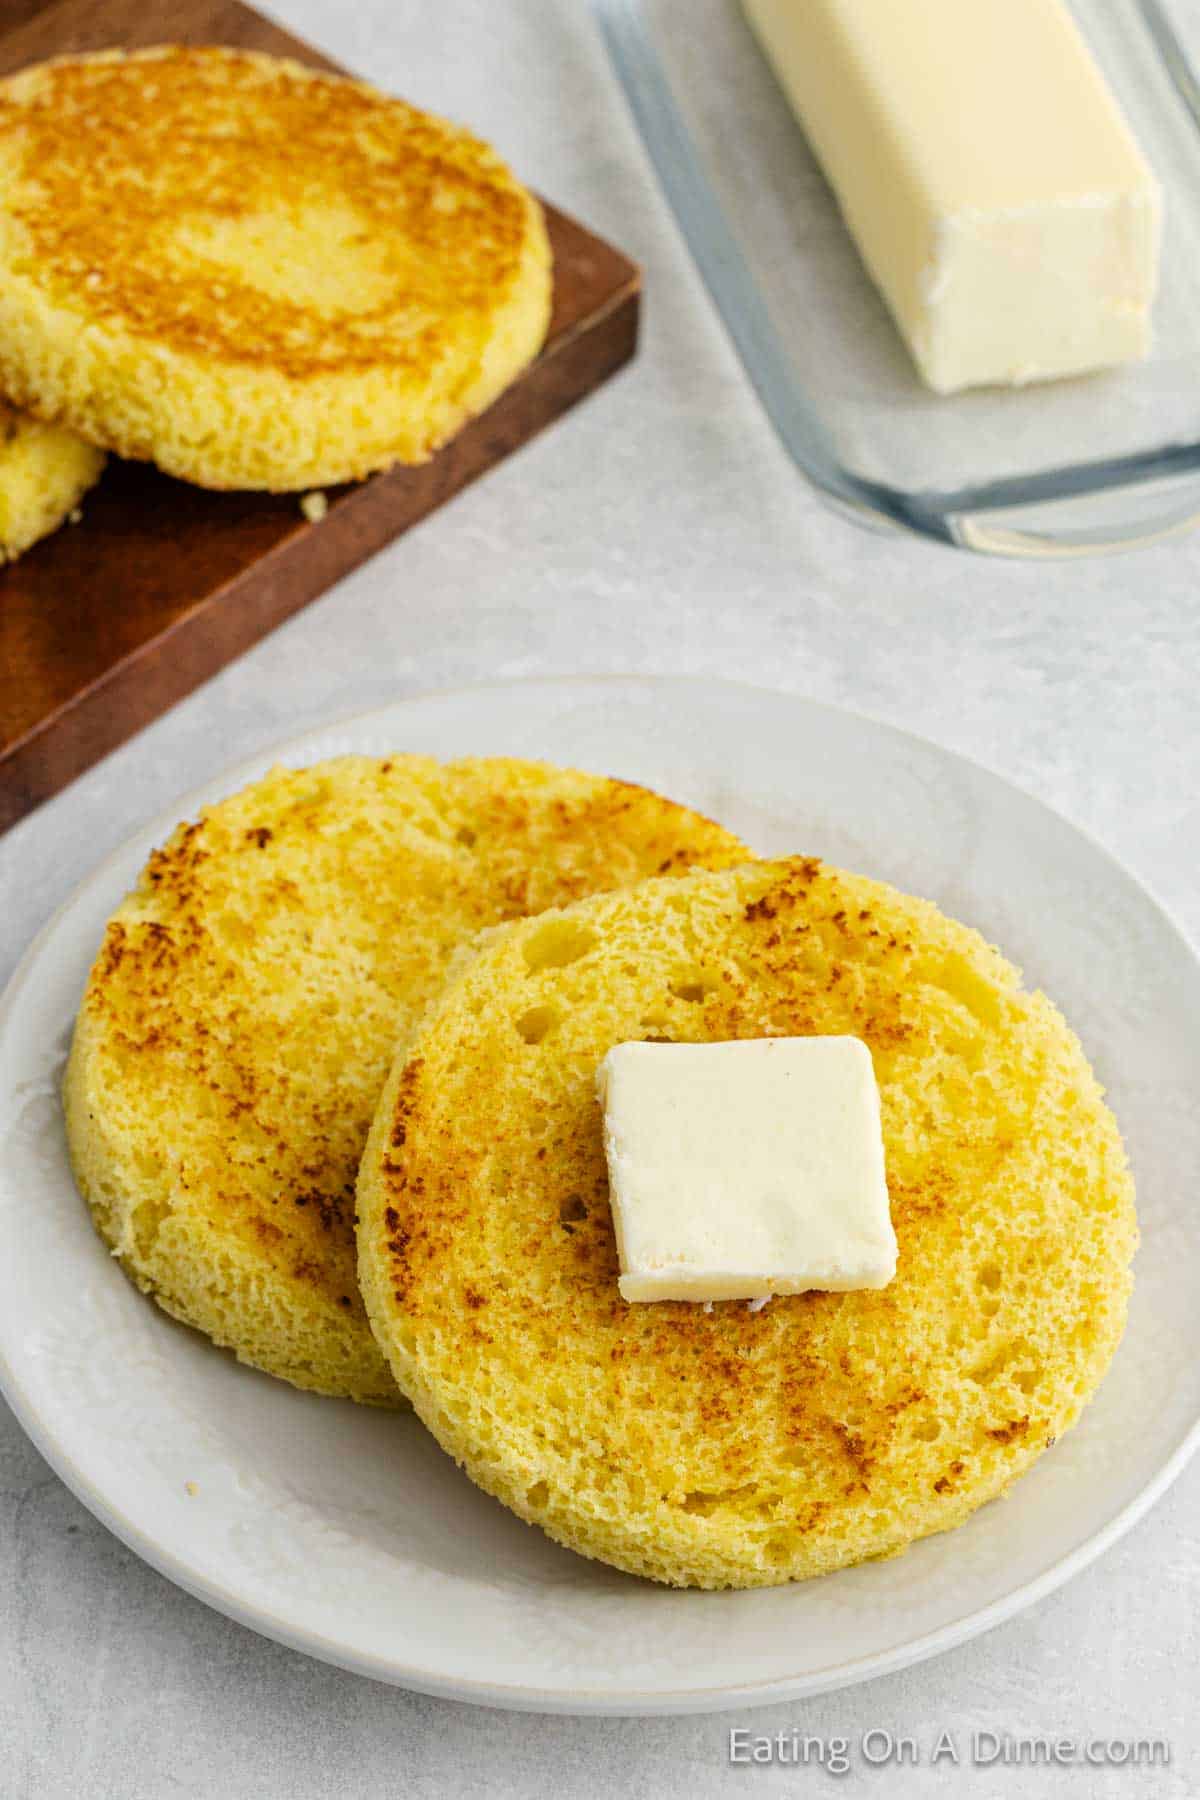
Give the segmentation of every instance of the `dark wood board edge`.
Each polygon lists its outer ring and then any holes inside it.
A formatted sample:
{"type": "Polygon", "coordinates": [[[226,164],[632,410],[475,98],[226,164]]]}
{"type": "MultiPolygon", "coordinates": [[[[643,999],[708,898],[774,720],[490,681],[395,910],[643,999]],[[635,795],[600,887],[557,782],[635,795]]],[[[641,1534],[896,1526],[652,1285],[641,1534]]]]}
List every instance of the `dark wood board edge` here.
{"type": "Polygon", "coordinates": [[[168,709],[416,522],[535,436],[629,361],[636,350],[639,316],[639,285],[635,277],[600,320],[575,334],[563,333],[552,354],[547,354],[487,412],[466,426],[432,461],[418,469],[398,469],[349,492],[319,527],[298,526],[306,554],[294,555],[295,538],[287,539],[135,656],[114,665],[109,674],[0,760],[0,831],[4,831],[168,709]]]}
{"type": "Polygon", "coordinates": [[[14,32],[40,13],[44,12],[55,0],[0,0],[0,35],[7,35],[14,32]]]}
{"type": "MultiPolygon", "coordinates": [[[[471,423],[426,466],[393,471],[333,497],[329,513],[319,525],[303,523],[202,602],[137,648],[0,753],[0,833],[7,829],[141,729],[353,569],[584,398],[633,356],[636,349],[641,282],[638,268],[575,222],[547,207],[553,236],[576,252],[574,273],[592,293],[576,293],[571,317],[556,318],[543,355],[485,415],[471,423]]],[[[114,7],[126,16],[119,39],[132,45],[179,39],[254,43],[268,25],[275,48],[327,69],[339,65],[236,0],[192,0],[186,30],[177,30],[176,0],[1,0],[0,73],[58,51],[92,48],[115,41],[114,7]]]]}
{"type": "Polygon", "coordinates": [[[274,42],[273,54],[289,54],[313,67],[344,73],[342,66],[274,19],[237,0],[190,0],[187,19],[180,21],[176,0],[56,0],[35,4],[33,0],[0,0],[0,74],[51,56],[111,47],[142,48],[166,42],[221,43],[236,47],[261,45],[262,24],[269,26],[274,42]],[[13,24],[4,23],[10,14],[13,24]]]}

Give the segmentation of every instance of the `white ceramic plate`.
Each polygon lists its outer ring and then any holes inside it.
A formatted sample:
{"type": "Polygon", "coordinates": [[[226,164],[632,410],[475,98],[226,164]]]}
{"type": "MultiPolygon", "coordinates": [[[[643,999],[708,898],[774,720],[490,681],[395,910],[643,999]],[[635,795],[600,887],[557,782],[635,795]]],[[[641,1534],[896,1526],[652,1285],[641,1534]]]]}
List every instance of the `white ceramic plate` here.
{"type": "Polygon", "coordinates": [[[140,1555],[193,1594],[266,1635],[375,1678],[494,1705],[579,1712],[681,1712],[807,1695],[882,1673],[945,1649],[1012,1615],[1083,1567],[1135,1521],[1179,1470],[1200,1431],[1200,1213],[1194,1204],[1200,1130],[1200,964],[1180,934],[1131,876],[1077,829],[990,773],[895,729],[799,699],[720,683],[619,679],[516,683],[412,700],[307,735],[218,779],[141,833],[87,882],[31,948],[0,1010],[0,1373],[8,1398],[44,1455],[84,1502],[140,1555]],[[413,1420],[301,1394],[239,1366],[136,1294],[94,1236],[66,1164],[57,1088],[71,1021],[106,916],[175,820],[281,760],[302,763],[346,750],[537,755],[645,781],[722,819],[762,852],[809,851],[929,896],[997,941],[1065,1008],[1108,1087],[1139,1177],[1143,1243],[1128,1333],[1096,1402],[1005,1502],[898,1558],[788,1589],[718,1595],[669,1592],[573,1557],[475,1490],[413,1420]]]}

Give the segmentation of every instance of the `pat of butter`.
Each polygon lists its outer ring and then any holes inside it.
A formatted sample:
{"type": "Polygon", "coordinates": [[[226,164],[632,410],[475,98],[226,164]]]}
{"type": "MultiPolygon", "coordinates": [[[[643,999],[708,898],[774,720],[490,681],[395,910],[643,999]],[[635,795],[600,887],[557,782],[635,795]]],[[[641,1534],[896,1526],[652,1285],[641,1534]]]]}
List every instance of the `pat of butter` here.
{"type": "Polygon", "coordinates": [[[837,195],[850,230],[928,385],[942,393],[980,384],[1021,383],[1082,372],[1142,357],[1148,348],[1161,233],[1161,200],[1157,182],[1063,0],[744,0],[745,10],[837,195]]]}
{"type": "Polygon", "coordinates": [[[626,1301],[760,1299],[779,1294],[885,1286],[895,1273],[897,1247],[889,1213],[878,1095],[870,1051],[854,1037],[808,1037],[697,1044],[620,1043],[606,1055],[597,1073],[620,1267],[619,1289],[626,1301]]]}

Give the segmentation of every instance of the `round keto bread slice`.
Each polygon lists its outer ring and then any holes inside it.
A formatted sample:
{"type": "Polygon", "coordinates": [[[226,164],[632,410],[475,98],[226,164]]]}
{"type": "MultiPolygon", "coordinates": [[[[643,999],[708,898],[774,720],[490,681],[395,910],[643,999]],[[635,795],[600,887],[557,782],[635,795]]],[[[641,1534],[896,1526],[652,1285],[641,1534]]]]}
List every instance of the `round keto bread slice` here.
{"type": "Polygon", "coordinates": [[[72,514],[101,475],[106,460],[103,452],[67,429],[35,419],[0,401],[0,563],[14,560],[34,544],[60,527],[72,514]]]}
{"type": "Polygon", "coordinates": [[[645,884],[502,929],[451,983],[389,1078],[364,1157],[358,1188],[360,1283],[377,1336],[422,1420],[479,1485],[573,1550],[668,1584],[711,1588],[773,1585],[896,1553],[920,1537],[952,1527],[1009,1486],[1075,1419],[1103,1376],[1123,1329],[1137,1235],[1132,1184],[1118,1130],[1078,1041],[1050,1002],[978,935],[921,900],[813,860],[796,859],[645,884]],[[620,1296],[595,1070],[613,1044],[640,1039],[692,1042],[810,1034],[859,1036],[870,1047],[879,1088],[898,1272],[887,1289],[777,1297],[756,1313],[744,1303],[626,1303],[620,1296]]]}
{"type": "Polygon", "coordinates": [[[301,770],[278,769],[177,829],[110,921],[79,1012],[64,1088],[72,1166],[99,1230],[133,1280],[171,1313],[254,1365],[306,1389],[387,1405],[401,1400],[367,1323],[355,1280],[354,1185],[360,1157],[397,1037],[410,1034],[453,960],[481,927],[661,871],[742,862],[747,850],[717,825],[638,786],[509,758],[438,763],[422,756],[383,757],[347,756],[301,770]]]}
{"type": "Polygon", "coordinates": [[[94,443],[209,488],[320,489],[398,462],[421,462],[467,419],[484,410],[536,354],[548,329],[552,263],[541,207],[488,146],[462,129],[364,85],[263,54],[217,47],[168,47],[67,57],[28,68],[0,83],[0,387],[38,416],[63,422],[94,443]]]}

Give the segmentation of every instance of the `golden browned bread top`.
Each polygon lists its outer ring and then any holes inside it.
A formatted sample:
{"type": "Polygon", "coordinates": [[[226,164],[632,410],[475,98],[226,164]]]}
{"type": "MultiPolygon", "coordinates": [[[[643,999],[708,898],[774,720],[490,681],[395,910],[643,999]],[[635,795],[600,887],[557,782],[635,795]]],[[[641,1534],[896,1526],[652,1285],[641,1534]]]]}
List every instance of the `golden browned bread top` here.
{"type": "Polygon", "coordinates": [[[689,810],[624,782],[514,759],[469,759],[444,765],[424,756],[346,757],[297,771],[278,769],[177,830],[110,921],[85,994],[67,1081],[68,1127],[74,1163],[101,1230],[133,1274],[175,1312],[258,1364],[307,1386],[379,1399],[395,1391],[364,1316],[355,1277],[353,1197],[359,1158],[396,1042],[411,1032],[455,956],[481,927],[669,868],[730,865],[748,854],[736,838],[689,810]]]}
{"type": "Polygon", "coordinates": [[[1100,1379],[1123,1327],[1135,1230],[1132,1188],[1118,1131],[1077,1041],[1053,1006],[976,934],[917,898],[811,860],[796,859],[628,889],[501,930],[442,998],[385,1092],[359,1178],[360,1277],[370,1314],[399,1381],[444,1445],[485,1488],[577,1550],[670,1582],[711,1586],[771,1583],[898,1551],[914,1538],[956,1523],[1018,1475],[1073,1419],[1100,1379]],[[849,1033],[868,1043],[879,1085],[899,1274],[886,1290],[776,1298],[756,1313],[743,1304],[626,1303],[621,1297],[594,1071],[615,1042],[849,1033]]]}
{"type": "Polygon", "coordinates": [[[465,131],[357,82],[259,54],[216,47],[172,48],[67,58],[32,68],[0,83],[0,162],[5,178],[1,202],[23,270],[33,271],[49,300],[155,344],[240,365],[262,364],[293,378],[382,367],[421,372],[434,366],[471,319],[488,315],[516,281],[531,230],[529,199],[491,148],[465,131]]]}

